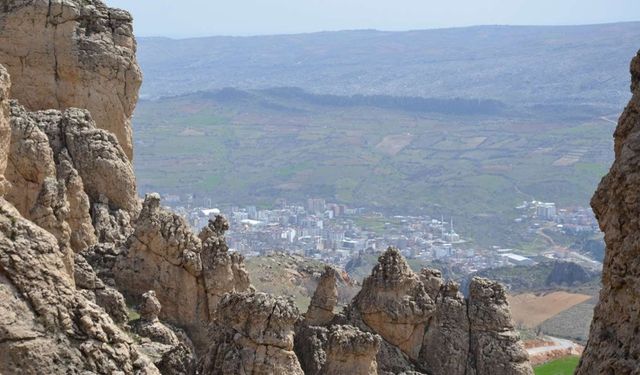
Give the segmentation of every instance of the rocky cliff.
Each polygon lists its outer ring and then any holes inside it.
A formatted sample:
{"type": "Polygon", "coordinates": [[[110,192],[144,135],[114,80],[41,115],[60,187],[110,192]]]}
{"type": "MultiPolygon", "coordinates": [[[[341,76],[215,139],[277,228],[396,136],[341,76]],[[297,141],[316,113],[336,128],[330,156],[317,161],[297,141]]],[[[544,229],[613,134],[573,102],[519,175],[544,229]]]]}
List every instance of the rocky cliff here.
{"type": "Polygon", "coordinates": [[[336,311],[341,276],[334,268],[326,268],[304,317],[289,298],[254,292],[241,255],[229,251],[224,236],[229,224],[219,215],[196,235],[183,218],[162,207],[159,194],[149,194],[140,204],[131,163],[130,119],[140,82],[130,16],[125,12],[109,8],[97,0],[13,0],[3,2],[0,15],[0,64],[6,64],[14,79],[0,66],[0,325],[0,373],[7,374],[229,374],[420,374],[531,374],[531,367],[514,330],[502,286],[484,279],[473,279],[468,300],[459,293],[457,284],[446,283],[439,272],[430,269],[415,274],[395,248],[384,252],[360,291],[343,312],[336,311]],[[133,305],[137,305],[141,318],[129,320],[133,305]]]}
{"type": "Polygon", "coordinates": [[[603,288],[600,293],[600,299],[595,309],[588,342],[576,374],[636,374],[640,365],[640,348],[637,335],[640,330],[640,291],[637,286],[640,279],[640,205],[638,197],[640,193],[639,177],[640,173],[640,51],[631,63],[631,90],[633,95],[619,120],[614,136],[615,159],[608,174],[603,178],[591,202],[601,229],[605,234],[606,249],[602,279],[603,288]]]}
{"type": "Polygon", "coordinates": [[[107,130],[115,135],[130,160],[132,156],[132,138],[130,118],[134,110],[142,77],[135,58],[136,44],[132,31],[131,16],[125,11],[109,8],[100,0],[71,1],[67,0],[5,0],[0,5],[0,61],[7,69],[14,83],[11,90],[11,97],[18,100],[30,111],[52,109],[64,110],[73,107],[88,109],[96,122],[98,128],[107,130]]]}
{"type": "Polygon", "coordinates": [[[533,374],[526,351],[520,341],[511,317],[504,288],[500,284],[481,278],[475,278],[471,281],[469,299],[464,299],[457,284],[443,280],[439,271],[424,269],[419,276],[412,271],[398,250],[391,248],[381,255],[370,276],[365,279],[362,289],[344,313],[336,317],[335,321],[350,324],[364,331],[379,334],[383,340],[377,356],[378,372],[383,373],[397,373],[411,371],[432,374],[533,374]]]}

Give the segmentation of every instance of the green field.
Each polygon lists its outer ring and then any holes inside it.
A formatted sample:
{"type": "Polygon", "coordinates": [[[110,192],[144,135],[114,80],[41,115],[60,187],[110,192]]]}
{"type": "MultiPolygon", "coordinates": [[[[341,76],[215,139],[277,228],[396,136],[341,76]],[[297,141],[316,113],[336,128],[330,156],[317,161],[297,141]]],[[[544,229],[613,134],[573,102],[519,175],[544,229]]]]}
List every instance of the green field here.
{"type": "Polygon", "coordinates": [[[534,369],[536,375],[572,375],[577,367],[579,361],[579,357],[568,357],[552,361],[536,367],[534,369]]]}
{"type": "MultiPolygon", "coordinates": [[[[270,91],[243,91],[228,89],[221,93],[203,93],[151,101],[141,101],[134,117],[136,174],[141,192],[156,191],[161,193],[196,194],[196,204],[210,197],[215,204],[270,205],[278,198],[301,202],[310,197],[321,197],[334,202],[383,210],[390,214],[429,214],[435,216],[455,217],[458,231],[483,245],[516,246],[533,242],[533,238],[522,238],[526,231],[512,221],[518,214],[513,208],[524,200],[554,201],[563,206],[587,206],[595,187],[611,161],[613,123],[578,112],[560,113],[514,107],[492,115],[471,115],[398,110],[376,106],[363,106],[343,104],[336,97],[327,105],[326,98],[293,91],[288,95],[270,91]]],[[[378,230],[385,223],[371,223],[378,230]]]]}

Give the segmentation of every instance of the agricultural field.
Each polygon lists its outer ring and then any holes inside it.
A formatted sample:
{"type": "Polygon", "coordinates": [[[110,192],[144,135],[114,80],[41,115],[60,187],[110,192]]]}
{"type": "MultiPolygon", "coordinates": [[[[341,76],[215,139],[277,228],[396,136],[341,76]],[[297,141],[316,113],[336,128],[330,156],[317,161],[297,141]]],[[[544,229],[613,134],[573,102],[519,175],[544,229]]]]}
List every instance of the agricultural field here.
{"type": "Polygon", "coordinates": [[[402,214],[429,214],[435,216],[455,217],[458,231],[482,245],[515,246],[532,241],[522,236],[526,231],[512,221],[518,214],[513,208],[524,200],[534,199],[557,202],[561,206],[587,206],[594,189],[611,161],[613,124],[587,112],[546,112],[529,108],[511,107],[487,114],[483,102],[469,102],[459,114],[445,100],[443,106],[423,111],[410,106],[398,98],[378,98],[370,105],[368,100],[310,94],[294,90],[224,90],[140,102],[134,118],[135,165],[140,191],[183,194],[192,193],[198,198],[209,198],[216,204],[249,204],[269,206],[278,198],[301,202],[310,197],[321,197],[330,201],[402,214]],[[393,109],[385,100],[399,104],[403,110],[393,109]]]}
{"type": "Polygon", "coordinates": [[[592,296],[583,294],[571,293],[564,291],[556,291],[554,292],[541,294],[527,293],[509,296],[509,301],[513,318],[517,325],[532,329],[544,322],[569,309],[586,301],[590,300],[592,296]]]}
{"type": "Polygon", "coordinates": [[[534,369],[535,375],[573,375],[579,361],[579,357],[566,357],[568,358],[563,358],[552,361],[536,367],[534,369]]]}

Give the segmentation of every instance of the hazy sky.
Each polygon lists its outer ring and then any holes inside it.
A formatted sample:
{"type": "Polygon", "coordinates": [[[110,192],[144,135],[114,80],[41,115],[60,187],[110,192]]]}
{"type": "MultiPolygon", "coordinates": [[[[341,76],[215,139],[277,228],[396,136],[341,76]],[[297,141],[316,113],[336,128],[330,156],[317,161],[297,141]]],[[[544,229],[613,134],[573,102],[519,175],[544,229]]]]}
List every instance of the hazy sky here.
{"type": "Polygon", "coordinates": [[[247,35],[292,33],[352,29],[404,30],[492,24],[531,25],[583,24],[640,20],[640,0],[223,0],[105,0],[109,5],[126,9],[132,12],[135,18],[135,31],[138,36],[160,36],[183,37],[217,35],[247,35]]]}

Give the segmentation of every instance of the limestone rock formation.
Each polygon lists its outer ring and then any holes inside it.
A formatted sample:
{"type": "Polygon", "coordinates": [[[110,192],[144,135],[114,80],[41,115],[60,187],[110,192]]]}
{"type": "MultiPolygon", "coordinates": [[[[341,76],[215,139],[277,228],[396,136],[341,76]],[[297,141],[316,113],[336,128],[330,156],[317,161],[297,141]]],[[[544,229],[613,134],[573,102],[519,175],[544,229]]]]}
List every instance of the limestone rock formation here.
{"type": "Polygon", "coordinates": [[[640,188],[638,181],[640,170],[640,51],[631,62],[631,90],[633,95],[619,120],[614,136],[615,159],[609,172],[602,180],[591,202],[601,229],[605,234],[606,250],[602,278],[603,287],[600,293],[600,299],[595,309],[588,342],[576,373],[580,375],[593,374],[637,374],[640,363],[640,347],[638,343],[638,331],[640,331],[640,292],[638,287],[640,268],[640,214],[639,200],[640,188]]]}
{"type": "Polygon", "coordinates": [[[141,316],[140,318],[133,327],[134,332],[141,336],[149,338],[153,341],[168,345],[174,346],[180,343],[175,333],[159,321],[158,317],[162,307],[157,299],[154,291],[149,291],[143,294],[139,310],[141,316]]]}
{"type": "Polygon", "coordinates": [[[364,280],[361,292],[354,298],[353,305],[365,324],[391,344],[399,348],[413,360],[417,360],[421,347],[425,329],[435,310],[435,303],[427,293],[420,279],[411,269],[397,249],[391,248],[379,257],[379,262],[374,268],[371,275],[364,280]]]}
{"type": "Polygon", "coordinates": [[[81,254],[76,254],[74,261],[74,276],[76,288],[85,292],[83,295],[104,309],[117,324],[124,324],[128,322],[127,306],[122,294],[113,288],[105,284],[98,276],[86,260],[81,254]]]}
{"type": "Polygon", "coordinates": [[[487,375],[492,374],[529,375],[533,373],[528,358],[512,322],[504,288],[500,284],[475,277],[470,284],[471,293],[468,300],[463,297],[457,284],[444,281],[439,271],[424,268],[419,276],[412,271],[397,249],[390,248],[379,257],[379,262],[374,268],[371,275],[365,279],[362,289],[343,313],[335,318],[333,323],[350,324],[364,331],[379,334],[383,339],[377,356],[378,372],[382,374],[415,373],[466,375],[487,375]]]}
{"type": "Polygon", "coordinates": [[[479,375],[483,374],[504,375],[521,374],[534,375],[529,361],[528,355],[523,346],[515,329],[515,325],[512,319],[506,296],[506,290],[498,283],[482,278],[474,277],[470,283],[469,290],[468,308],[470,349],[469,356],[469,369],[467,373],[479,375]]]}
{"type": "Polygon", "coordinates": [[[99,128],[107,130],[116,136],[128,158],[132,158],[132,144],[130,118],[135,107],[142,76],[135,57],[136,43],[132,33],[131,16],[125,11],[108,8],[101,0],[15,0],[3,2],[3,9],[0,13],[0,63],[4,64],[13,79],[11,97],[18,100],[30,111],[52,109],[64,110],[71,107],[84,108],[91,112],[99,128]]]}
{"type": "Polygon", "coordinates": [[[433,319],[425,333],[419,358],[428,374],[466,375],[469,352],[469,319],[467,315],[467,304],[456,283],[450,282],[444,284],[441,278],[438,283],[438,273],[432,270],[423,270],[421,275],[432,275],[429,279],[429,285],[433,286],[439,284],[440,286],[435,292],[436,310],[433,319]]]}
{"type": "Polygon", "coordinates": [[[212,343],[199,365],[199,373],[203,375],[233,374],[258,375],[280,374],[285,375],[304,375],[293,349],[294,343],[294,325],[300,318],[299,312],[292,301],[281,297],[275,297],[262,293],[229,293],[224,296],[220,303],[216,320],[211,335],[212,343]]]}
{"type": "Polygon", "coordinates": [[[97,243],[96,231],[103,242],[114,242],[113,238],[104,235],[105,230],[99,225],[104,221],[117,223],[107,228],[110,234],[128,227],[131,215],[137,215],[139,207],[132,166],[114,137],[105,131],[97,129],[87,110],[69,109],[63,113],[55,110],[28,112],[15,101],[11,106],[11,123],[12,133],[9,160],[6,176],[12,185],[7,194],[7,199],[13,203],[23,215],[56,236],[62,244],[71,246],[75,251],[81,251],[97,243]],[[99,215],[102,211],[94,208],[94,220],[90,217],[91,202],[95,205],[104,204],[107,210],[105,214],[99,215]],[[92,220],[97,224],[95,229],[92,220]]]}
{"type": "Polygon", "coordinates": [[[319,326],[328,324],[334,317],[334,308],[336,307],[338,300],[338,295],[337,280],[339,276],[337,271],[333,267],[327,266],[321,277],[310,303],[308,310],[305,315],[305,320],[308,325],[314,325],[319,326]]]}
{"type": "Polygon", "coordinates": [[[158,299],[163,307],[159,317],[188,331],[198,350],[202,350],[208,341],[205,330],[209,322],[213,321],[218,303],[224,293],[235,291],[246,291],[249,287],[249,280],[240,255],[229,253],[223,235],[228,226],[221,217],[210,223],[200,235],[202,240],[193,234],[187,222],[181,217],[168,211],[160,206],[160,197],[156,194],[148,194],[145,199],[142,210],[136,223],[135,230],[128,242],[126,255],[117,260],[114,270],[116,283],[119,289],[133,299],[150,289],[156,291],[158,299]]]}
{"type": "Polygon", "coordinates": [[[182,335],[180,337],[170,328],[161,322],[158,317],[161,310],[161,306],[156,296],[154,291],[149,291],[143,294],[141,303],[139,307],[140,318],[132,323],[132,331],[141,337],[140,350],[149,356],[154,362],[163,375],[177,375],[181,374],[188,375],[193,374],[195,370],[195,360],[193,346],[189,339],[182,335]]]}
{"type": "Polygon", "coordinates": [[[80,373],[84,371],[102,374],[113,374],[116,370],[128,374],[159,374],[158,369],[139,353],[130,338],[117,327],[106,313],[76,290],[72,276],[67,271],[63,260],[65,256],[53,235],[21,217],[18,211],[6,201],[0,198],[0,301],[0,355],[0,373],[11,374],[20,369],[20,374],[37,374],[80,373]]]}
{"type": "Polygon", "coordinates": [[[368,332],[363,332],[355,327],[346,325],[331,325],[327,327],[313,326],[306,326],[296,331],[295,344],[295,350],[306,375],[319,375],[323,374],[332,375],[348,374],[353,375],[364,375],[377,374],[377,367],[376,357],[380,347],[381,340],[379,336],[368,332]]]}
{"type": "Polygon", "coordinates": [[[210,220],[208,224],[199,234],[199,238],[202,242],[202,250],[201,254],[203,266],[203,270],[202,274],[207,295],[208,308],[211,320],[219,302],[225,293],[233,291],[245,291],[249,289],[250,285],[249,276],[244,265],[244,258],[239,253],[232,253],[227,250],[229,250],[224,237],[224,233],[229,229],[229,225],[226,219],[219,215],[214,220],[210,220]]]}

